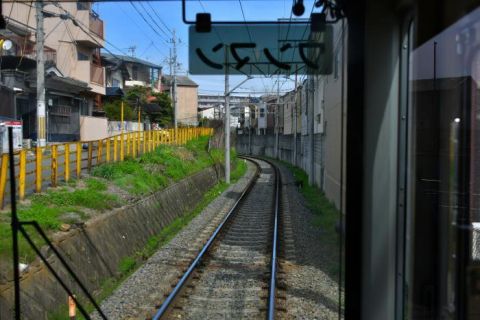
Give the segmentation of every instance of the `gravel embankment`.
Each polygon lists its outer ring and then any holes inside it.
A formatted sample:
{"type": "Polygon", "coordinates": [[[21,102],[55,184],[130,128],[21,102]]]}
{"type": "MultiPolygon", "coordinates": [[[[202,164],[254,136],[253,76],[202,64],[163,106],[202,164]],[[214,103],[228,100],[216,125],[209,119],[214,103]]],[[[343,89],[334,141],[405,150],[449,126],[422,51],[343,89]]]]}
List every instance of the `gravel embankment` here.
{"type": "Polygon", "coordinates": [[[328,271],[336,261],[336,257],[327,256],[329,251],[322,247],[321,230],[313,224],[313,215],[306,206],[305,200],[295,184],[295,180],[291,172],[283,166],[279,165],[282,177],[283,191],[282,197],[284,234],[284,258],[281,265],[285,287],[285,291],[282,295],[286,297],[285,305],[286,313],[278,313],[279,317],[287,319],[338,319],[338,278],[334,276],[328,271]]]}
{"type": "MultiPolygon", "coordinates": [[[[228,212],[255,174],[256,167],[248,161],[248,169],[246,174],[235,184],[230,187],[211,203],[166,245],[157,251],[152,257],[117,288],[112,295],[101,304],[102,309],[109,319],[144,319],[154,313],[155,309],[159,306],[183,272],[185,270],[224,216],[228,212]]],[[[93,314],[92,319],[101,319],[97,314],[93,314]]]]}

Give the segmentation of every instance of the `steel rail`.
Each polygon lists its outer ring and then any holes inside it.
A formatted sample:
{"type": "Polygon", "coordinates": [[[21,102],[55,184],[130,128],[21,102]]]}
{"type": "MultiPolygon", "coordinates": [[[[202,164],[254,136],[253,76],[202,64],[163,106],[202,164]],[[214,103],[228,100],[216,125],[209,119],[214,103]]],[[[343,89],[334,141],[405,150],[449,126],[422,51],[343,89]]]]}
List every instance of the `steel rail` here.
{"type": "Polygon", "coordinates": [[[276,285],[277,263],[278,234],[278,224],[280,201],[280,179],[281,181],[280,173],[278,167],[271,163],[272,162],[266,161],[274,168],[275,172],[275,204],[274,223],[272,252],[271,259],[271,274],[269,292],[269,303],[268,308],[267,319],[273,320],[275,316],[275,299],[276,285]]]}
{"type": "Polygon", "coordinates": [[[268,299],[267,318],[269,320],[273,320],[275,317],[276,279],[278,263],[277,261],[278,237],[279,213],[280,203],[281,181],[281,177],[280,172],[277,166],[270,160],[259,157],[248,156],[240,155],[239,158],[250,159],[257,159],[266,162],[271,165],[275,172],[275,189],[274,212],[274,225],[272,241],[271,265],[270,270],[269,295],[268,299]]]}
{"type": "Polygon", "coordinates": [[[248,194],[258,178],[259,168],[258,164],[255,163],[257,167],[257,171],[254,179],[251,180],[248,185],[234,204],[220,224],[217,227],[209,239],[200,252],[194,260],[190,265],[175,287],[168,296],[162,304],[152,319],[157,320],[166,314],[169,308],[177,295],[181,290],[186,283],[193,272],[218,235],[237,208],[239,204],[245,197],[248,194]]]}

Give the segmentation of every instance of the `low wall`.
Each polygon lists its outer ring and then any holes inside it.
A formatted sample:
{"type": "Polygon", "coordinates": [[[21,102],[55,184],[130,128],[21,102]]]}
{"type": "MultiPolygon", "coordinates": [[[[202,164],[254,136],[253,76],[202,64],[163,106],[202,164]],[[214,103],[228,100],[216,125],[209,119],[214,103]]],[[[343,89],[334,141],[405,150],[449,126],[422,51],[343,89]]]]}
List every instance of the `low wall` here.
{"type": "Polygon", "coordinates": [[[80,116],[80,140],[83,141],[100,140],[108,137],[108,122],[107,118],[96,117],[86,116],[80,116]]]}
{"type": "MultiPolygon", "coordinates": [[[[309,182],[315,185],[325,192],[326,196],[335,203],[336,207],[340,208],[340,195],[339,170],[340,166],[334,167],[326,165],[325,138],[323,134],[307,135],[299,134],[296,135],[296,142],[293,134],[286,135],[280,134],[279,139],[278,158],[283,161],[287,162],[303,169],[309,177],[309,182]]],[[[249,154],[275,158],[275,149],[276,143],[274,134],[258,135],[254,134],[250,135],[247,134],[237,135],[235,146],[238,153],[245,154],[249,154]]],[[[340,163],[340,156],[337,161],[340,163]]]]}
{"type": "MultiPolygon", "coordinates": [[[[123,121],[123,131],[122,130],[122,122],[120,121],[108,121],[108,134],[109,136],[118,135],[122,133],[122,132],[145,131],[144,130],[145,124],[143,123],[138,124],[138,122],[130,121],[123,121]]],[[[149,130],[149,128],[146,129],[149,130]]]]}
{"type": "MultiPolygon", "coordinates": [[[[53,240],[56,246],[92,294],[98,290],[104,280],[119,274],[118,268],[122,259],[133,254],[144,247],[149,238],[159,233],[162,229],[176,218],[193,210],[202,198],[205,192],[216,184],[223,173],[222,169],[211,167],[189,177],[134,204],[119,208],[88,222],[83,227],[55,236],[53,240]]],[[[35,261],[21,277],[21,294],[23,319],[47,319],[47,312],[67,304],[67,294],[41,262],[35,261]]],[[[12,319],[13,293],[13,281],[0,286],[0,320],[7,319],[12,319]]],[[[77,295],[82,297],[80,289],[67,274],[55,256],[50,254],[48,259],[77,295]]]]}

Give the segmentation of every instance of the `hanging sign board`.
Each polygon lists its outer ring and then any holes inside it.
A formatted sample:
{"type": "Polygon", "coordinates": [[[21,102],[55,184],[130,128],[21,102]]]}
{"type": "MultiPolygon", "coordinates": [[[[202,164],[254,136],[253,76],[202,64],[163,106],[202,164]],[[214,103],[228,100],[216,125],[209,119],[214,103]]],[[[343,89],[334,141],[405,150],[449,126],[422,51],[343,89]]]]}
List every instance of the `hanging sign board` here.
{"type": "Polygon", "coordinates": [[[225,65],[228,64],[228,74],[258,75],[293,74],[331,74],[332,70],[333,44],[333,27],[327,24],[323,31],[312,33],[308,24],[298,25],[278,24],[280,25],[226,25],[212,26],[211,32],[197,32],[194,25],[189,27],[189,72],[194,75],[221,75],[226,73],[225,65]]]}

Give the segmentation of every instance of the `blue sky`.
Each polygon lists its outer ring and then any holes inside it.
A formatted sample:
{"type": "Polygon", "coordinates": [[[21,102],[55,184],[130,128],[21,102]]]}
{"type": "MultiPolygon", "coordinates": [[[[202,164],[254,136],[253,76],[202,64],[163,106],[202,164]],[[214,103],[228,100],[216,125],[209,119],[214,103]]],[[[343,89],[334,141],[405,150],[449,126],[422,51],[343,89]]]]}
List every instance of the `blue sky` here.
{"type": "MultiPolygon", "coordinates": [[[[172,38],[171,31],[175,30],[179,43],[177,47],[178,62],[181,64],[180,73],[185,75],[188,71],[188,26],[182,22],[182,1],[176,1],[138,1],[131,3],[127,1],[94,3],[94,9],[105,23],[105,34],[107,42],[106,48],[115,54],[129,54],[129,47],[135,46],[135,56],[164,66],[164,73],[169,74],[167,60],[172,46],[168,41],[172,38]]],[[[204,1],[187,1],[187,17],[193,21],[196,13],[206,11],[212,13],[212,20],[233,20],[244,21],[239,0],[213,1],[202,0],[204,1]]],[[[262,1],[242,0],[241,3],[246,20],[273,20],[290,17],[292,0],[278,0],[262,1]]],[[[267,91],[276,92],[276,78],[258,77],[243,84],[237,91],[261,94],[267,91]]],[[[190,75],[191,78],[199,84],[199,93],[223,93],[224,87],[224,76],[196,76],[190,75]]],[[[288,90],[293,87],[293,80],[280,80],[281,91],[288,90]]],[[[230,79],[232,88],[246,77],[233,75],[230,79]]],[[[312,1],[305,1],[306,17],[312,9],[312,1]]]]}

